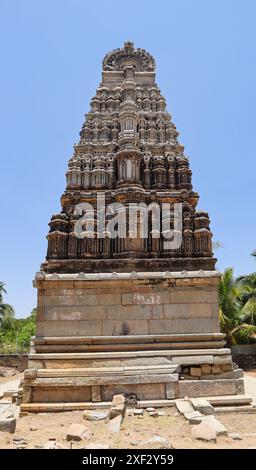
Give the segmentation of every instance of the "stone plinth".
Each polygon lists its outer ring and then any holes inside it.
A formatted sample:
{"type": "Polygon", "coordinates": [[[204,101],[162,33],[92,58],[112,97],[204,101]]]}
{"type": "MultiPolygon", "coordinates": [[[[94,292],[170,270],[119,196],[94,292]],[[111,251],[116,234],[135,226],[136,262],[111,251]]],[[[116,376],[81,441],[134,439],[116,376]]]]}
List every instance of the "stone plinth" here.
{"type": "Polygon", "coordinates": [[[138,400],[172,399],[187,396],[211,396],[241,393],[241,372],[233,370],[230,351],[224,347],[224,335],[219,332],[217,286],[219,276],[217,272],[198,271],[198,272],[157,273],[81,274],[39,274],[34,282],[38,290],[38,311],[36,335],[34,342],[34,350],[29,357],[29,369],[25,372],[23,404],[40,403],[68,402],[72,403],[91,402],[111,401],[115,393],[135,394],[138,400]]]}

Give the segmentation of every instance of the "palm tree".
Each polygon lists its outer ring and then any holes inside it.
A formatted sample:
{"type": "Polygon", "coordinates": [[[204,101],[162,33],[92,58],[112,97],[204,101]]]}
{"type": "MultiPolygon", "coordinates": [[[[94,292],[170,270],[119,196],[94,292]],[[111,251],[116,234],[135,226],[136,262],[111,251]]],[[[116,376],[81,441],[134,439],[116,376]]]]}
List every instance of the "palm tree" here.
{"type": "Polygon", "coordinates": [[[0,324],[1,328],[9,328],[12,326],[14,318],[15,313],[14,309],[11,305],[3,303],[3,293],[7,293],[6,289],[5,288],[5,284],[2,282],[0,282],[0,324]]]}
{"type": "Polygon", "coordinates": [[[250,324],[254,326],[256,325],[256,273],[252,273],[246,276],[242,276],[237,279],[237,283],[239,290],[238,302],[240,302],[241,312],[241,316],[245,321],[249,321],[250,324]]]}
{"type": "Polygon", "coordinates": [[[0,305],[3,301],[3,293],[7,294],[5,293],[7,293],[5,289],[5,284],[2,282],[0,282],[0,305]]]}
{"type": "Polygon", "coordinates": [[[230,346],[236,344],[241,334],[245,340],[256,339],[256,273],[236,279],[234,277],[232,268],[229,268],[224,271],[219,284],[219,313],[221,329],[226,335],[227,343],[230,346]]]}

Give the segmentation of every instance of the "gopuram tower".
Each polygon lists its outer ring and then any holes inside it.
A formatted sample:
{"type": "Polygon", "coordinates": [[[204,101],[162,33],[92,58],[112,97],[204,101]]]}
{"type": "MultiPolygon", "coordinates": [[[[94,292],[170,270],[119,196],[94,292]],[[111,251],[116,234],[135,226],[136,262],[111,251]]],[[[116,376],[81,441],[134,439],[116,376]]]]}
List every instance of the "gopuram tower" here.
{"type": "Polygon", "coordinates": [[[79,143],[74,145],[74,151],[68,165],[66,190],[61,198],[62,211],[52,216],[49,225],[47,257],[34,281],[38,294],[36,334],[23,384],[23,411],[85,408],[88,403],[110,402],[114,394],[123,393],[145,403],[149,400],[171,400],[178,397],[233,395],[243,393],[243,380],[233,366],[229,349],[225,348],[225,341],[219,327],[217,290],[219,275],[215,270],[208,213],[196,210],[199,195],[193,190],[188,158],[184,154],[184,148],[178,141],[178,133],[166,108],[166,102],[155,81],[155,61],[149,53],[127,41],[123,47],[107,54],[103,61],[102,80],[91,102],[91,108],[81,129],[79,143]]]}

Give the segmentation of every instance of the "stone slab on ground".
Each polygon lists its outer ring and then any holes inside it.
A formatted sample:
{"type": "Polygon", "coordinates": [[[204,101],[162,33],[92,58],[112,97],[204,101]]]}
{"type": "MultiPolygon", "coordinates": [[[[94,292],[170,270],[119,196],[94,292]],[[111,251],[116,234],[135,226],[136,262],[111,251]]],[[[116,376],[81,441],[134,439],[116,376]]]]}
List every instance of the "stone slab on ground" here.
{"type": "Polygon", "coordinates": [[[72,423],[68,429],[67,433],[67,437],[66,437],[68,441],[72,440],[77,441],[85,440],[90,438],[91,436],[91,434],[88,428],[87,429],[84,425],[77,423],[72,423]]]}
{"type": "Polygon", "coordinates": [[[189,424],[198,424],[202,421],[204,417],[200,412],[196,410],[197,411],[188,412],[190,413],[185,413],[184,416],[189,422],[189,424]]]}
{"type": "Polygon", "coordinates": [[[207,423],[201,422],[200,424],[192,426],[191,433],[192,438],[201,440],[206,441],[208,442],[213,441],[215,442],[217,438],[217,435],[214,429],[208,424],[207,423]]]}
{"type": "Polygon", "coordinates": [[[14,433],[16,428],[16,420],[19,414],[19,408],[15,405],[9,402],[5,403],[0,403],[0,431],[12,433],[14,433]]]}
{"type": "Polygon", "coordinates": [[[109,411],[109,419],[111,420],[115,418],[116,416],[121,415],[123,417],[125,413],[125,405],[119,405],[117,406],[112,406],[109,411]]]}
{"type": "Polygon", "coordinates": [[[1,418],[0,416],[0,430],[1,432],[5,432],[14,433],[16,428],[16,419],[14,416],[10,417],[6,417],[2,416],[1,418]]]}
{"type": "Polygon", "coordinates": [[[212,428],[216,433],[217,436],[223,435],[227,435],[227,430],[223,424],[217,419],[213,416],[204,416],[202,422],[202,423],[206,424],[212,428]]]}
{"type": "Polygon", "coordinates": [[[234,440],[243,440],[243,438],[241,434],[237,433],[229,433],[228,436],[229,437],[234,440]]]}
{"type": "Polygon", "coordinates": [[[179,400],[175,400],[175,405],[179,412],[184,415],[185,413],[189,413],[194,412],[194,409],[190,401],[186,400],[178,399],[179,400]]]}
{"type": "Polygon", "coordinates": [[[255,414],[256,412],[256,406],[250,405],[245,405],[241,406],[226,406],[214,407],[215,412],[217,415],[220,414],[239,413],[251,413],[255,414]]]}
{"type": "Polygon", "coordinates": [[[213,406],[205,399],[201,398],[191,398],[190,401],[195,410],[196,410],[205,415],[211,415],[215,414],[213,406]]]}
{"type": "MultiPolygon", "coordinates": [[[[203,397],[213,406],[228,406],[245,405],[249,405],[253,400],[249,394],[247,395],[234,395],[223,396],[221,395],[217,396],[213,396],[203,397]]],[[[256,378],[254,384],[256,389],[256,378]]]]}
{"type": "Polygon", "coordinates": [[[89,421],[98,421],[103,420],[108,418],[109,412],[107,411],[99,411],[101,412],[95,411],[85,410],[83,413],[83,419],[89,421]]]}
{"type": "Polygon", "coordinates": [[[110,432],[114,432],[116,433],[120,432],[121,425],[122,421],[122,415],[118,415],[109,421],[107,428],[110,432]]]}

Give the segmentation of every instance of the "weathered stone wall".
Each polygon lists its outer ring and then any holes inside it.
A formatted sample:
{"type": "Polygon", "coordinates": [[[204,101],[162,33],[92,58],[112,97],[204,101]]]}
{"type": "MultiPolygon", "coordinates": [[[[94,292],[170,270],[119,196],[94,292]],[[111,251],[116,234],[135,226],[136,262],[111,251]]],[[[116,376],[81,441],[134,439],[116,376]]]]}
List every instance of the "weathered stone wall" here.
{"type": "Polygon", "coordinates": [[[15,368],[21,371],[25,370],[28,366],[28,354],[1,354],[0,357],[0,367],[8,367],[15,368]]]}
{"type": "Polygon", "coordinates": [[[183,277],[166,279],[154,277],[139,279],[109,279],[87,280],[44,280],[37,282],[38,294],[37,336],[56,336],[127,335],[177,333],[206,333],[219,332],[217,284],[218,276],[210,277],[183,277]]]}
{"type": "Polygon", "coordinates": [[[256,344],[252,344],[250,345],[240,345],[232,346],[231,348],[232,358],[235,363],[241,368],[245,370],[247,370],[256,369],[256,344]]]}

